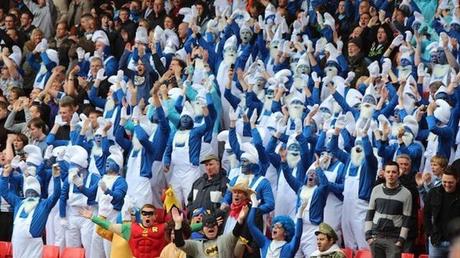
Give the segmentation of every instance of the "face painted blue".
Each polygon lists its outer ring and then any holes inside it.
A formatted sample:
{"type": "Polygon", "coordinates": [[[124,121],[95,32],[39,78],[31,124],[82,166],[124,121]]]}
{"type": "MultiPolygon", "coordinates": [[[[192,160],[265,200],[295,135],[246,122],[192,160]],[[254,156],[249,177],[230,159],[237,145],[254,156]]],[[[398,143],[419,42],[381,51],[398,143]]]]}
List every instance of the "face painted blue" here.
{"type": "Polygon", "coordinates": [[[26,199],[27,198],[33,197],[31,198],[39,197],[39,195],[36,191],[31,189],[27,189],[24,195],[26,199]]]}
{"type": "Polygon", "coordinates": [[[98,144],[100,144],[102,140],[102,135],[98,134],[96,135],[94,135],[94,141],[98,144]]]}
{"type": "Polygon", "coordinates": [[[244,174],[248,174],[257,172],[259,168],[258,164],[251,163],[250,161],[246,159],[242,159],[241,162],[241,172],[244,174]]]}
{"type": "Polygon", "coordinates": [[[186,115],[182,116],[181,115],[180,122],[180,129],[186,130],[194,128],[193,127],[193,120],[190,116],[186,115]]]}
{"type": "Polygon", "coordinates": [[[405,67],[403,66],[408,66],[412,65],[412,64],[411,60],[410,60],[406,58],[403,59],[402,58],[400,62],[401,66],[405,67]]]}
{"type": "Polygon", "coordinates": [[[299,155],[300,153],[300,145],[296,143],[289,145],[287,149],[292,155],[299,155]]]}
{"type": "Polygon", "coordinates": [[[111,159],[107,159],[106,164],[106,172],[114,172],[119,173],[120,169],[120,168],[116,162],[111,159]]]}

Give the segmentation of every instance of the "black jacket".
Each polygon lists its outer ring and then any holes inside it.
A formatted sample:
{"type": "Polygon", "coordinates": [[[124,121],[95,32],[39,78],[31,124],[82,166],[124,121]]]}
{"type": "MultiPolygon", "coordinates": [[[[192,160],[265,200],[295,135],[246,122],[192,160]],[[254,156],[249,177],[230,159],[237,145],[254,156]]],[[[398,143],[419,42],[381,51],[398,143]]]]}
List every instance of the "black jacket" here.
{"type": "Polygon", "coordinates": [[[456,190],[454,199],[450,205],[450,213],[448,221],[442,221],[442,204],[444,196],[446,193],[442,185],[430,190],[427,195],[424,201],[425,202],[424,213],[424,219],[425,229],[427,236],[431,237],[431,244],[436,245],[443,241],[447,241],[444,236],[449,235],[445,232],[443,232],[443,228],[448,228],[444,225],[448,225],[455,217],[460,217],[460,189],[456,190]]]}
{"type": "Polygon", "coordinates": [[[211,211],[212,214],[218,209],[220,208],[220,203],[225,193],[227,188],[227,184],[229,181],[224,170],[221,169],[218,175],[208,182],[208,175],[205,174],[196,180],[193,184],[192,189],[188,196],[188,203],[187,207],[190,214],[197,208],[204,208],[211,211]],[[215,202],[212,202],[210,196],[212,192],[216,192],[212,194],[219,195],[220,192],[221,198],[215,202]]]}

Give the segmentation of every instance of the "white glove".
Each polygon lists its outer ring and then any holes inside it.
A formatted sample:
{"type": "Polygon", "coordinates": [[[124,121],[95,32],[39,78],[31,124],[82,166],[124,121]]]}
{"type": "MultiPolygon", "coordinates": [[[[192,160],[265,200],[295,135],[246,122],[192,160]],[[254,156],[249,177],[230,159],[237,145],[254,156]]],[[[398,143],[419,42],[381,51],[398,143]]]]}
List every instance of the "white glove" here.
{"type": "Polygon", "coordinates": [[[321,82],[321,78],[319,77],[318,76],[316,72],[313,72],[311,75],[311,77],[314,82],[314,83],[318,83],[321,82]]]}
{"type": "Polygon", "coordinates": [[[34,50],[34,52],[36,52],[40,53],[45,52],[48,47],[47,41],[46,39],[42,39],[40,43],[37,44],[34,50]]]}
{"type": "Polygon", "coordinates": [[[382,66],[382,76],[384,77],[388,75],[391,70],[391,66],[392,64],[390,59],[389,58],[385,58],[383,61],[382,66]]]}
{"type": "Polygon", "coordinates": [[[117,79],[119,82],[123,80],[124,80],[124,71],[122,70],[118,70],[117,75],[117,79]]]}
{"type": "Polygon", "coordinates": [[[72,117],[72,118],[70,122],[71,127],[73,127],[79,123],[80,121],[79,115],[75,112],[72,117]]]}
{"type": "Polygon", "coordinates": [[[102,81],[106,79],[107,77],[108,76],[104,76],[105,72],[105,70],[106,69],[102,68],[97,71],[96,80],[102,81]]]}
{"type": "Polygon", "coordinates": [[[56,156],[56,161],[63,161],[64,159],[64,157],[66,153],[66,148],[61,148],[57,151],[56,156]]]}
{"type": "Polygon", "coordinates": [[[324,25],[328,25],[333,30],[335,30],[335,21],[333,16],[326,12],[325,14],[324,12],[324,25]]]}
{"type": "Polygon", "coordinates": [[[411,31],[406,31],[405,34],[406,35],[405,39],[406,43],[410,45],[413,35],[411,31]]]}
{"type": "Polygon", "coordinates": [[[17,155],[11,160],[10,164],[13,169],[15,169],[19,168],[19,165],[21,161],[21,157],[18,155],[17,155]]]}
{"type": "Polygon", "coordinates": [[[314,53],[318,53],[318,54],[324,51],[325,49],[326,43],[327,45],[327,40],[325,38],[321,38],[317,40],[315,46],[315,50],[316,52],[314,53]]]}
{"type": "Polygon", "coordinates": [[[27,171],[27,169],[28,167],[26,162],[21,160],[18,164],[18,168],[24,173],[27,175],[25,176],[28,176],[27,171]]]}
{"type": "Polygon", "coordinates": [[[252,205],[252,208],[257,208],[259,204],[259,200],[258,202],[257,197],[255,193],[252,193],[250,197],[252,205]]]}
{"type": "Polygon", "coordinates": [[[427,71],[425,70],[424,65],[423,63],[420,63],[417,68],[417,75],[418,77],[422,77],[423,75],[423,77],[427,75],[427,71]]]}
{"type": "Polygon", "coordinates": [[[447,33],[443,32],[442,31],[439,35],[440,39],[439,42],[439,46],[443,48],[447,47],[445,46],[445,42],[447,42],[449,41],[445,39],[448,38],[448,37],[447,33]]]}
{"type": "Polygon", "coordinates": [[[339,55],[340,54],[337,49],[336,49],[332,43],[327,43],[325,47],[325,51],[329,52],[330,58],[336,59],[339,55]]]}
{"type": "Polygon", "coordinates": [[[379,76],[379,72],[380,72],[378,61],[375,61],[371,63],[368,67],[369,74],[371,78],[375,78],[379,76]]]}
{"type": "Polygon", "coordinates": [[[62,218],[62,216],[59,220],[59,222],[60,226],[66,229],[67,227],[68,229],[68,220],[66,218],[62,218]]]}
{"type": "Polygon", "coordinates": [[[403,43],[404,39],[404,36],[400,34],[401,35],[399,35],[393,39],[392,43],[390,44],[393,45],[394,47],[398,47],[403,43]]]}
{"type": "Polygon", "coordinates": [[[344,45],[343,41],[339,40],[337,40],[336,43],[337,47],[337,51],[340,53],[342,53],[343,45],[344,45]]]}
{"type": "Polygon", "coordinates": [[[52,156],[53,150],[53,145],[51,145],[47,146],[47,147],[44,154],[44,158],[45,160],[49,160],[52,156]]]}
{"type": "Polygon", "coordinates": [[[72,178],[72,183],[79,188],[82,186],[83,186],[83,179],[77,174],[75,174],[72,178]]]}
{"type": "Polygon", "coordinates": [[[351,72],[348,72],[347,76],[344,83],[346,84],[344,85],[348,85],[352,82],[355,77],[355,73],[353,71],[349,71],[351,72]]]}
{"type": "Polygon", "coordinates": [[[236,109],[235,111],[232,107],[229,112],[229,117],[230,121],[237,121],[238,117],[238,115],[236,111],[236,109]]]}
{"type": "Polygon", "coordinates": [[[68,124],[64,121],[63,121],[61,116],[59,115],[58,114],[55,118],[55,124],[59,124],[57,125],[61,126],[68,124]]]}
{"type": "Polygon", "coordinates": [[[76,51],[78,59],[78,61],[82,61],[85,57],[85,50],[83,48],[79,47],[78,47],[76,51]]]}

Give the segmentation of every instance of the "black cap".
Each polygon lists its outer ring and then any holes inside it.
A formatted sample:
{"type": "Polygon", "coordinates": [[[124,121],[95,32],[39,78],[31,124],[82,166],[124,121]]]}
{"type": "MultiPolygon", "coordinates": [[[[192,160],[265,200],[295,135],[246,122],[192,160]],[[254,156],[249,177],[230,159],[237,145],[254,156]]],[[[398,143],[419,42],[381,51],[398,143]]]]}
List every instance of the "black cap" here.
{"type": "Polygon", "coordinates": [[[215,216],[210,214],[209,214],[205,216],[203,220],[203,227],[213,227],[217,225],[217,220],[215,216]]]}

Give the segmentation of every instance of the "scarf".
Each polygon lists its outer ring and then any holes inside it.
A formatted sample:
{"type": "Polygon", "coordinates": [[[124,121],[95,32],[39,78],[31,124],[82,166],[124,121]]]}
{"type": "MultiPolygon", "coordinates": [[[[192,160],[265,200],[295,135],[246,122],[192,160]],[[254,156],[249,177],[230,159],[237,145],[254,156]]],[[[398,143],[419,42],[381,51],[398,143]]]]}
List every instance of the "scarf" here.
{"type": "Polygon", "coordinates": [[[247,199],[242,201],[241,201],[239,205],[237,205],[232,202],[230,206],[230,211],[229,216],[236,219],[237,218],[238,218],[240,212],[243,207],[249,203],[249,199],[247,199]]]}
{"type": "Polygon", "coordinates": [[[338,246],[337,244],[333,244],[329,249],[323,252],[321,252],[318,250],[317,250],[312,254],[310,255],[313,256],[318,256],[331,254],[335,252],[341,252],[341,250],[338,246]]]}

